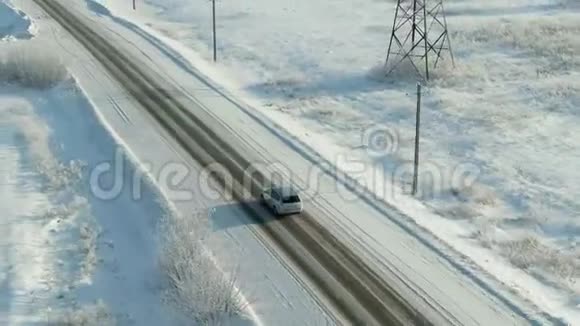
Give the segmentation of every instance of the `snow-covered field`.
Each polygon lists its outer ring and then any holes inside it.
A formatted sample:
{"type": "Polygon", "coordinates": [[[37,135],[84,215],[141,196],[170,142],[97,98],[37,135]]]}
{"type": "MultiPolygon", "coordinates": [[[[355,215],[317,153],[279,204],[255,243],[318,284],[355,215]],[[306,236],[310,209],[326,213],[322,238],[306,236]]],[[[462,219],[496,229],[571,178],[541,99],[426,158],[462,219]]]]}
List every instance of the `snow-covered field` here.
{"type": "Polygon", "coordinates": [[[576,1],[547,0],[487,1],[446,1],[446,7],[457,67],[444,62],[427,86],[422,114],[422,179],[434,178],[433,184],[423,184],[419,200],[399,195],[397,189],[408,188],[409,163],[413,154],[415,99],[415,78],[404,73],[386,79],[380,74],[394,12],[394,1],[330,0],[279,2],[258,0],[250,2],[217,1],[218,65],[211,64],[211,6],[187,0],[146,0],[147,5],[137,1],[138,11],[134,14],[127,3],[99,0],[115,13],[142,23],[194,50],[198,56],[186,56],[204,73],[250,103],[258,110],[363,183],[380,198],[408,213],[409,217],[476,263],[482,270],[497,277],[513,290],[555,316],[572,323],[580,313],[580,202],[580,172],[576,167],[580,161],[578,108],[580,104],[580,7],[576,1]],[[366,149],[369,134],[377,130],[387,132],[390,143],[378,152],[366,149]],[[426,219],[409,208],[418,205],[433,213],[426,219]],[[525,272],[538,283],[531,283],[518,276],[518,270],[525,272]],[[349,162],[338,162],[346,154],[349,162]],[[474,255],[482,249],[486,256],[474,255]]]}

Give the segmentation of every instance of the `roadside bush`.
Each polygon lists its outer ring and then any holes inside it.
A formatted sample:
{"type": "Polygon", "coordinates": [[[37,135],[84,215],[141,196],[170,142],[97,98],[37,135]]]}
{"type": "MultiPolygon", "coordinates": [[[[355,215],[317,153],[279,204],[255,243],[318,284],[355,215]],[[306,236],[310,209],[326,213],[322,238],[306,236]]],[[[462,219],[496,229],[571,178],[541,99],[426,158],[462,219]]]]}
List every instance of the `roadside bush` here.
{"type": "Polygon", "coordinates": [[[226,322],[229,318],[241,315],[245,305],[242,295],[235,285],[235,276],[228,276],[218,269],[214,261],[203,245],[206,229],[202,222],[207,218],[202,214],[189,218],[167,218],[160,233],[162,238],[161,245],[160,262],[161,268],[166,277],[167,284],[166,299],[175,307],[198,324],[207,325],[218,325],[226,322]]]}
{"type": "Polygon", "coordinates": [[[580,276],[580,262],[577,255],[572,254],[553,249],[542,243],[539,238],[533,235],[529,235],[520,239],[504,242],[499,244],[503,255],[515,266],[527,270],[532,270],[545,272],[546,274],[568,282],[575,282],[580,276]]]}
{"type": "Polygon", "coordinates": [[[53,318],[49,317],[47,325],[51,326],[113,326],[117,325],[115,318],[110,313],[108,307],[100,300],[94,304],[80,307],[71,308],[62,312],[61,311],[55,312],[60,316],[53,318]]]}
{"type": "Polygon", "coordinates": [[[55,86],[67,78],[68,74],[66,68],[57,54],[48,52],[32,43],[28,42],[24,44],[12,44],[3,46],[0,52],[0,80],[6,82],[24,87],[38,89],[47,89],[55,86]]]}

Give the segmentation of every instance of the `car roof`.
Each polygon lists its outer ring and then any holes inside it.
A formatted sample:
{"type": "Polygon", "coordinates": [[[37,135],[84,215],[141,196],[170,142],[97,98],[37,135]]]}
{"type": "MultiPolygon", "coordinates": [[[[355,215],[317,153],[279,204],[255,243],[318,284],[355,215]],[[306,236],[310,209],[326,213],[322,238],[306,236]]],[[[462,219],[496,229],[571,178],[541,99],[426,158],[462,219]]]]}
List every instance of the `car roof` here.
{"type": "Polygon", "coordinates": [[[271,190],[276,192],[280,194],[284,197],[293,196],[298,195],[298,192],[293,187],[287,186],[280,186],[278,187],[273,187],[271,190]]]}

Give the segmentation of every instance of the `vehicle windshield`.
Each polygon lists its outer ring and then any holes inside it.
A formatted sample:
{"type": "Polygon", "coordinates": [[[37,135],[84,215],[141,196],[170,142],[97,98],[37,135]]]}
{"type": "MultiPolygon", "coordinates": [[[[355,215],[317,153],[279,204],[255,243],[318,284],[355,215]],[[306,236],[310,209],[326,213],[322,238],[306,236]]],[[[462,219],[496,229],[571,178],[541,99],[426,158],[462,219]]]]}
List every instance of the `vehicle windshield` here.
{"type": "Polygon", "coordinates": [[[293,203],[300,202],[300,200],[299,196],[295,195],[291,196],[285,197],[283,199],[283,203],[293,203]]]}

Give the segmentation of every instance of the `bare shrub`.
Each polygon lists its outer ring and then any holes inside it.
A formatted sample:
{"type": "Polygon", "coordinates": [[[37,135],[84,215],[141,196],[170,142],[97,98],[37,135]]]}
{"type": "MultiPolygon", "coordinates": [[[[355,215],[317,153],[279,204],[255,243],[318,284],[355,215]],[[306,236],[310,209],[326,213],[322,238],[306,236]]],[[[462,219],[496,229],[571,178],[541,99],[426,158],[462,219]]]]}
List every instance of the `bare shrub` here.
{"type": "Polygon", "coordinates": [[[79,245],[80,253],[82,258],[81,263],[81,275],[84,279],[89,280],[97,264],[97,240],[99,233],[98,226],[91,223],[85,223],[80,226],[79,233],[79,245]]]}
{"type": "Polygon", "coordinates": [[[473,219],[479,215],[476,209],[471,205],[463,203],[458,203],[460,204],[453,205],[444,209],[438,210],[439,213],[446,218],[451,219],[459,220],[468,219],[473,219]]]}
{"type": "Polygon", "coordinates": [[[479,205],[486,206],[496,206],[499,200],[493,190],[487,186],[480,184],[476,183],[468,187],[460,188],[455,188],[450,191],[454,196],[462,201],[467,202],[471,202],[479,205]]]}
{"type": "Polygon", "coordinates": [[[39,219],[47,221],[58,220],[66,220],[78,212],[79,207],[72,205],[65,205],[59,204],[61,205],[51,207],[46,211],[39,216],[39,219]]]}
{"type": "Polygon", "coordinates": [[[27,43],[14,45],[2,49],[0,59],[0,77],[3,81],[30,88],[41,89],[47,89],[55,86],[67,78],[68,74],[66,69],[59,56],[35,45],[37,43],[27,43]]]}
{"type": "Polygon", "coordinates": [[[166,298],[172,305],[197,323],[207,325],[216,325],[224,323],[228,318],[241,315],[245,305],[242,295],[235,285],[235,275],[228,276],[218,269],[209,253],[205,249],[203,241],[207,233],[204,223],[207,217],[203,214],[197,214],[191,218],[167,218],[160,233],[162,238],[161,245],[160,262],[161,268],[165,275],[167,283],[166,298]]]}
{"type": "Polygon", "coordinates": [[[85,162],[78,160],[72,160],[66,163],[58,162],[52,159],[48,160],[45,159],[36,163],[35,169],[45,178],[45,185],[49,191],[56,191],[73,188],[79,184],[82,179],[83,170],[86,166],[85,162]]]}
{"type": "Polygon", "coordinates": [[[578,258],[573,255],[551,248],[544,244],[535,236],[529,235],[521,239],[509,241],[500,244],[503,254],[513,265],[526,270],[530,270],[543,271],[550,275],[566,281],[573,281],[580,276],[580,262],[578,258]]]}
{"type": "Polygon", "coordinates": [[[93,305],[89,305],[78,308],[73,308],[62,312],[58,312],[59,316],[54,318],[49,318],[48,325],[61,326],[112,326],[117,325],[116,319],[111,315],[108,308],[103,301],[100,300],[93,305]]]}
{"type": "Polygon", "coordinates": [[[509,241],[504,244],[505,252],[504,250],[505,255],[509,258],[510,262],[516,266],[523,269],[527,269],[531,267],[540,260],[542,253],[541,247],[538,239],[534,237],[525,237],[524,239],[512,241],[509,241]]]}
{"type": "MultiPolygon", "coordinates": [[[[494,45],[509,46],[517,50],[524,51],[538,58],[546,58],[552,69],[563,70],[568,70],[579,63],[576,53],[580,48],[580,42],[577,37],[580,27],[574,15],[542,15],[538,17],[525,15],[516,18],[504,20],[497,24],[472,24],[464,26],[464,29],[453,36],[455,44],[474,47],[481,45],[487,46],[494,45]]],[[[567,0],[560,0],[566,3],[567,0]]]]}

